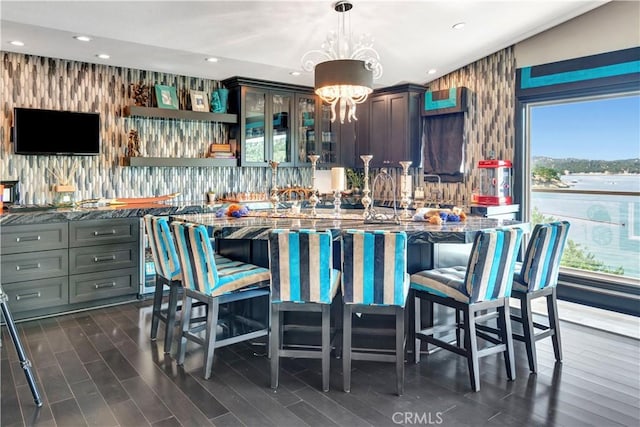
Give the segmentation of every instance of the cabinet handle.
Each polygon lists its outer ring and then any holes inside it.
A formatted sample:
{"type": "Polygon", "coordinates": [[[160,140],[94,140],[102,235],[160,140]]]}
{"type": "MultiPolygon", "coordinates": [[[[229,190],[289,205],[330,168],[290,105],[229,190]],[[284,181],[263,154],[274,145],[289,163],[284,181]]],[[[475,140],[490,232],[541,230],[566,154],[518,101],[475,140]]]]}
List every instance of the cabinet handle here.
{"type": "Polygon", "coordinates": [[[35,292],[33,293],[17,295],[16,296],[16,301],[18,301],[22,299],[36,298],[40,298],[41,297],[41,293],[39,292],[35,292]]]}
{"type": "Polygon", "coordinates": [[[385,160],[381,163],[385,164],[389,164],[392,162],[388,160],[385,160]]]}
{"type": "Polygon", "coordinates": [[[96,283],[95,285],[95,289],[99,289],[103,288],[114,287],[116,286],[116,282],[106,282],[104,283],[96,283]]]}
{"type": "Polygon", "coordinates": [[[100,257],[96,256],[94,258],[94,262],[97,262],[114,261],[116,260],[116,256],[112,254],[113,255],[100,257]]]}
{"type": "Polygon", "coordinates": [[[39,269],[41,266],[40,262],[35,264],[17,265],[16,267],[16,271],[34,269],[39,269]]]}
{"type": "Polygon", "coordinates": [[[111,235],[115,235],[117,230],[113,229],[107,232],[94,231],[94,236],[100,236],[111,235]]]}
{"type": "Polygon", "coordinates": [[[16,237],[16,241],[17,243],[21,242],[32,241],[37,241],[41,240],[41,236],[39,235],[35,236],[30,236],[16,237]]]}

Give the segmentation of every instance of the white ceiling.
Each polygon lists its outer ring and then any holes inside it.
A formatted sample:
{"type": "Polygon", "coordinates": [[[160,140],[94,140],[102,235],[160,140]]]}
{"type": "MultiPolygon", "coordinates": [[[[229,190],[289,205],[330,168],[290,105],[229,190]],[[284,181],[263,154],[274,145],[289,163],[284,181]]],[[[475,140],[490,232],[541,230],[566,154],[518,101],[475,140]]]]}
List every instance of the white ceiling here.
{"type": "MultiPolygon", "coordinates": [[[[313,73],[304,72],[297,78],[288,73],[301,68],[300,59],[307,50],[319,48],[329,30],[337,30],[339,14],[332,9],[333,0],[279,1],[58,1],[0,0],[0,34],[1,50],[178,74],[219,80],[236,75],[313,86],[313,73]],[[94,39],[90,42],[80,42],[72,38],[76,35],[88,35],[94,39]],[[218,63],[206,63],[203,58],[211,56],[219,58],[218,63]],[[97,59],[97,53],[107,53],[112,57],[107,60],[97,59]],[[9,44],[13,40],[20,40],[26,44],[19,48],[9,44]]],[[[375,37],[374,47],[379,53],[385,71],[375,86],[387,86],[403,82],[425,83],[601,5],[607,1],[546,0],[475,1],[469,0],[395,1],[353,0],[354,6],[350,14],[353,35],[369,33],[375,37]],[[459,22],[467,23],[463,30],[453,30],[451,26],[459,22]],[[437,69],[436,74],[427,75],[428,69],[437,69]]]]}

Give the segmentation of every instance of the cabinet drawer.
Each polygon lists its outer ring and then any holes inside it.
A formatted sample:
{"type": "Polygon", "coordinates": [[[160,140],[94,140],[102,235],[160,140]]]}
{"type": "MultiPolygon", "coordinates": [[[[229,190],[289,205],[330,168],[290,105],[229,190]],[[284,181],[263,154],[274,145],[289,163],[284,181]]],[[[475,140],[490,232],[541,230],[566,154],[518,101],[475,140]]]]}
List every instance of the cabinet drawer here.
{"type": "Polygon", "coordinates": [[[77,248],[71,248],[69,251],[69,274],[74,274],[89,273],[101,271],[118,269],[133,268],[138,265],[139,248],[137,243],[107,245],[77,248]]]}
{"type": "Polygon", "coordinates": [[[138,240],[140,221],[138,218],[126,218],[128,219],[91,220],[70,222],[69,229],[69,247],[77,247],[116,243],[135,242],[138,240]]]}
{"type": "Polygon", "coordinates": [[[138,269],[133,268],[129,269],[76,275],[69,276],[69,299],[71,303],[83,302],[130,294],[136,294],[138,291],[138,269]]]}
{"type": "Polygon", "coordinates": [[[59,249],[56,250],[36,252],[21,254],[3,255],[0,259],[1,266],[0,277],[3,283],[7,283],[48,278],[68,275],[68,249],[59,249]]]}
{"type": "Polygon", "coordinates": [[[13,313],[64,305],[68,304],[68,277],[59,277],[57,278],[50,278],[18,283],[3,284],[3,288],[8,297],[8,305],[13,313]]]}
{"type": "Polygon", "coordinates": [[[28,252],[66,248],[68,245],[68,230],[67,223],[59,223],[26,225],[6,226],[2,226],[0,235],[1,241],[1,249],[0,253],[5,254],[21,253],[28,252]]]}

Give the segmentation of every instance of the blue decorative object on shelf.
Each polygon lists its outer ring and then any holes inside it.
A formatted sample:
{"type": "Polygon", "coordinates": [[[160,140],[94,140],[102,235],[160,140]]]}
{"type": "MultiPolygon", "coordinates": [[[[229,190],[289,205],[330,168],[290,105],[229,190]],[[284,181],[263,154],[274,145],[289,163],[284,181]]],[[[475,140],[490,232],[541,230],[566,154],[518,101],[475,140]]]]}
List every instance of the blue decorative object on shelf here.
{"type": "Polygon", "coordinates": [[[212,112],[217,113],[227,113],[227,106],[228,96],[229,90],[225,88],[220,88],[216,89],[212,92],[211,98],[211,102],[212,112]]]}

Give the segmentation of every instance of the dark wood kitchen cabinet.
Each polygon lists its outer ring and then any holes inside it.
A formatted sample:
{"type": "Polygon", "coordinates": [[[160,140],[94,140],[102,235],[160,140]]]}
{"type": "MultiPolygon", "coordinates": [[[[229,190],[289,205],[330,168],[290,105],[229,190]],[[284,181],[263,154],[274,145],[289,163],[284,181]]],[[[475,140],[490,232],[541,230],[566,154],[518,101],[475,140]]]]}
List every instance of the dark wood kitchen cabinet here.
{"type": "Polygon", "coordinates": [[[238,77],[234,77],[221,82],[230,90],[229,105],[230,110],[238,112],[238,125],[230,128],[230,138],[236,139],[240,147],[240,166],[267,166],[270,159],[279,162],[281,166],[295,166],[306,163],[306,154],[311,154],[310,146],[317,141],[313,124],[315,117],[311,118],[310,111],[304,109],[309,105],[305,102],[301,102],[301,97],[309,97],[315,99],[313,89],[309,87],[238,77]]]}
{"type": "Polygon", "coordinates": [[[412,161],[414,167],[419,165],[421,140],[420,95],[426,90],[423,86],[411,84],[405,84],[377,90],[371,94],[365,108],[359,110],[369,110],[366,118],[368,125],[368,145],[361,145],[362,154],[366,151],[373,156],[371,167],[401,167],[398,162],[406,160],[412,161]]]}

